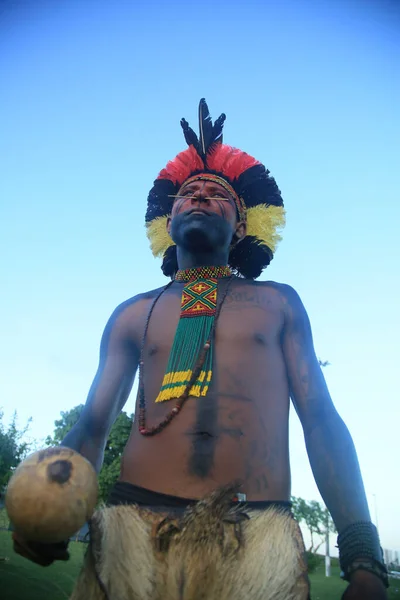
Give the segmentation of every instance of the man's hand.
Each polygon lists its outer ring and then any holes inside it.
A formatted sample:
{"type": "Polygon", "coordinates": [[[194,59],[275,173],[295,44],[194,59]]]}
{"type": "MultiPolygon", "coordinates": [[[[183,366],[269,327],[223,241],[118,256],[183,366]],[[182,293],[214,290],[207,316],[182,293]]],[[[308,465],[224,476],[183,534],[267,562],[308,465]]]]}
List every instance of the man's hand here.
{"type": "Polygon", "coordinates": [[[379,577],[367,571],[359,569],[352,574],[350,583],[343,595],[341,600],[387,600],[388,598],[387,591],[384,584],[379,578],[379,577]]]}
{"type": "Polygon", "coordinates": [[[41,566],[49,566],[56,560],[68,561],[69,557],[69,554],[67,550],[68,542],[63,542],[55,544],[44,544],[36,542],[29,542],[22,538],[21,536],[14,532],[12,536],[14,544],[14,551],[18,554],[41,566]]]}

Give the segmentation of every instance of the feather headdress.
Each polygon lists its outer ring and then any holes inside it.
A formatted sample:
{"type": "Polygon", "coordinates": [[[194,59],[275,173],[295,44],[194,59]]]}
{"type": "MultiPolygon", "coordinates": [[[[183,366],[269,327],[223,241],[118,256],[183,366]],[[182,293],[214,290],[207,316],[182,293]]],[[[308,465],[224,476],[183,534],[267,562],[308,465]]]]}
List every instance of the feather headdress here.
{"type": "Polygon", "coordinates": [[[199,106],[199,137],[184,118],[180,122],[189,148],[178,154],[175,159],[169,162],[156,179],[148,197],[146,220],[147,233],[153,254],[163,258],[163,272],[167,275],[174,275],[167,266],[171,255],[176,249],[173,242],[166,229],[167,219],[171,214],[174,198],[184,183],[191,179],[210,179],[221,180],[228,185],[236,204],[239,218],[247,221],[247,236],[231,249],[229,257],[229,265],[237,274],[250,278],[256,278],[272,259],[278,243],[281,238],[279,231],[285,225],[285,214],[282,197],[275,181],[261,163],[246,153],[231,146],[223,144],[223,127],[226,116],[222,114],[213,124],[205,99],[201,99],[199,106]]]}

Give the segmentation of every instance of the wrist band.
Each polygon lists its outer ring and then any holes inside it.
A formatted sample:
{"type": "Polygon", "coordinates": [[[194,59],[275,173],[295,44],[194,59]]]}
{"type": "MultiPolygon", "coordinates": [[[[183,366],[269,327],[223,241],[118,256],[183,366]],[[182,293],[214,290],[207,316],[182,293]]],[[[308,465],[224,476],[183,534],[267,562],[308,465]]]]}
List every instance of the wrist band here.
{"type": "Polygon", "coordinates": [[[343,578],[349,580],[352,573],[357,570],[362,569],[373,573],[379,577],[388,588],[388,580],[387,571],[384,562],[382,549],[380,545],[379,536],[376,528],[371,522],[361,521],[350,525],[339,534],[337,540],[339,551],[339,560],[343,578]]]}
{"type": "Polygon", "coordinates": [[[372,560],[370,561],[356,561],[348,568],[347,572],[341,572],[340,577],[346,581],[350,581],[353,573],[359,570],[363,570],[371,573],[375,575],[382,581],[386,588],[389,588],[389,583],[388,574],[385,566],[380,563],[377,563],[372,560]]]}

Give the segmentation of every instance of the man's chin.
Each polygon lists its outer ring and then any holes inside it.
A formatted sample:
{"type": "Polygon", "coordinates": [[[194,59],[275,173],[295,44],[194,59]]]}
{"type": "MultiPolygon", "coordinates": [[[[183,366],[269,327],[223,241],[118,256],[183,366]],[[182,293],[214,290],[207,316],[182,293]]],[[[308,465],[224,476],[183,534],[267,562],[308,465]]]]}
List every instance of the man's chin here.
{"type": "Polygon", "coordinates": [[[172,238],[177,245],[192,253],[201,252],[212,252],[223,243],[225,233],[224,229],[228,226],[219,215],[210,215],[195,212],[188,215],[178,215],[172,222],[171,233],[172,238]]]}
{"type": "Polygon", "coordinates": [[[187,250],[193,252],[197,251],[200,252],[208,252],[213,250],[213,245],[208,232],[204,225],[204,221],[208,217],[200,217],[202,218],[198,221],[193,220],[184,231],[181,232],[181,238],[182,246],[187,250]],[[202,223],[198,223],[201,219],[202,223]]]}
{"type": "Polygon", "coordinates": [[[193,231],[189,235],[185,236],[184,243],[185,248],[189,251],[194,252],[210,252],[214,249],[212,244],[207,235],[206,235],[201,231],[193,231]]]}

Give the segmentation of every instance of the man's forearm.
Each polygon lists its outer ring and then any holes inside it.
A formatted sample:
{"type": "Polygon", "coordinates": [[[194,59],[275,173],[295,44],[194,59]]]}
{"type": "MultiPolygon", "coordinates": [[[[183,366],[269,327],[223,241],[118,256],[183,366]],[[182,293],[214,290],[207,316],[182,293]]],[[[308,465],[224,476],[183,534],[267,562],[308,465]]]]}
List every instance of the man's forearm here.
{"type": "Polygon", "coordinates": [[[106,436],[94,436],[89,427],[86,426],[85,423],[80,420],[68,433],[60,445],[68,447],[78,452],[88,460],[94,467],[97,473],[100,473],[104,458],[104,454],[107,438],[106,436]]]}
{"type": "Polygon", "coordinates": [[[336,411],[320,419],[310,430],[305,432],[305,438],[308,455],[316,483],[338,531],[342,531],[348,525],[357,521],[370,521],[370,515],[361,474],[355,448],[350,434],[346,426],[336,411]]]}

